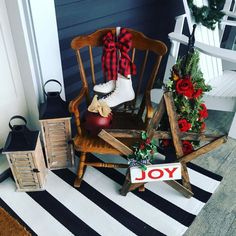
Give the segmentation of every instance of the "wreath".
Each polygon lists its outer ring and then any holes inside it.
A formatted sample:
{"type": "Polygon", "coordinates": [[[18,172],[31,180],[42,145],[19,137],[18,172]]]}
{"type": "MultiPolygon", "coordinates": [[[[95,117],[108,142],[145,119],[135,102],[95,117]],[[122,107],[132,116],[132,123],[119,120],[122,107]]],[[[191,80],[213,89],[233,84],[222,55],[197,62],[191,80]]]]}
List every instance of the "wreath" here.
{"type": "Polygon", "coordinates": [[[196,22],[196,23],[200,23],[210,29],[213,30],[215,29],[217,23],[221,21],[222,18],[225,14],[221,11],[225,3],[225,0],[208,0],[208,6],[198,7],[193,3],[193,0],[187,0],[190,10],[196,22]]]}

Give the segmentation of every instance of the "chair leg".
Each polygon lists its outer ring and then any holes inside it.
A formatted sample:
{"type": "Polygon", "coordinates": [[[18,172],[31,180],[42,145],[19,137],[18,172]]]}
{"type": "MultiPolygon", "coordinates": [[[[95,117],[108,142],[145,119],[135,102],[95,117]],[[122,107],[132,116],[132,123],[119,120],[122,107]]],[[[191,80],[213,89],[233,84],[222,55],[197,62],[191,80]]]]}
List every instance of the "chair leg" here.
{"type": "Polygon", "coordinates": [[[228,136],[232,138],[236,139],[236,112],[234,115],[233,121],[232,121],[228,136]]]}
{"type": "Polygon", "coordinates": [[[85,152],[81,152],[80,159],[77,172],[77,176],[74,182],[74,187],[75,187],[79,188],[81,184],[83,177],[85,169],[85,168],[86,153],[85,152]]]}

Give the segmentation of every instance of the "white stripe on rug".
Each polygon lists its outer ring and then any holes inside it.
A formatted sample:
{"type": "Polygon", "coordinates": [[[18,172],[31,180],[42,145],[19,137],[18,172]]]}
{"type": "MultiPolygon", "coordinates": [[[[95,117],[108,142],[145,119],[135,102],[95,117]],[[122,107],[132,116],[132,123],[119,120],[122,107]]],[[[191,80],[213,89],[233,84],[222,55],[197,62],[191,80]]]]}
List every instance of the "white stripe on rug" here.
{"type": "Polygon", "coordinates": [[[15,189],[16,189],[14,181],[10,177],[0,184],[0,196],[7,205],[38,235],[58,235],[69,236],[73,234],[67,229],[36,202],[27,194],[23,192],[16,192],[15,189]]]}
{"type": "Polygon", "coordinates": [[[204,203],[193,197],[189,198],[184,197],[181,193],[178,192],[174,189],[168,185],[162,182],[151,182],[147,184],[144,187],[156,194],[168,201],[179,207],[184,210],[192,214],[197,215],[201,210],[205,204],[206,203],[204,203]]]}
{"type": "Polygon", "coordinates": [[[87,167],[84,178],[85,181],[102,194],[126,210],[141,220],[155,229],[167,235],[175,236],[176,235],[182,235],[188,228],[151,205],[133,194],[134,193],[130,193],[125,197],[120,195],[119,190],[121,186],[94,168],[90,167],[87,167]],[[172,227],[168,227],[169,224],[172,227]]]}
{"type": "Polygon", "coordinates": [[[130,235],[136,235],[115,219],[78,191],[65,182],[55,174],[49,170],[48,180],[46,186],[46,190],[62,204],[78,217],[82,220],[94,230],[100,234],[106,236],[115,235],[119,236],[130,235]]]}
{"type": "Polygon", "coordinates": [[[220,181],[215,180],[196,171],[190,168],[188,168],[189,178],[190,176],[190,182],[194,185],[208,192],[213,193],[219,185],[220,183],[220,181]]]}

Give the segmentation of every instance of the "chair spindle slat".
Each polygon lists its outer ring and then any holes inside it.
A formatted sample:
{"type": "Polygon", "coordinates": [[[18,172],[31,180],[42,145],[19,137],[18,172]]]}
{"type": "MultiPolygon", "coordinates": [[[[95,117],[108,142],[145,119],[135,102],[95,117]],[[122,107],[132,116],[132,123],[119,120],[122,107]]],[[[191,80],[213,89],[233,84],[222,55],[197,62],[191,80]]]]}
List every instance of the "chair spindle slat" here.
{"type": "Polygon", "coordinates": [[[81,78],[83,85],[84,88],[87,88],[86,91],[85,95],[86,97],[86,101],[87,105],[90,104],[91,101],[90,96],[88,91],[88,83],[87,81],[85,72],[83,63],[79,49],[76,52],[78,64],[79,64],[79,69],[81,78]]]}
{"type": "Polygon", "coordinates": [[[136,49],[134,47],[132,50],[132,55],[131,60],[133,64],[134,62],[136,49]]]}
{"type": "Polygon", "coordinates": [[[88,87],[88,82],[87,84],[86,76],[82,60],[81,55],[79,50],[75,51],[77,52],[77,59],[79,66],[79,70],[82,82],[84,86],[84,87],[88,87]]]}
{"type": "Polygon", "coordinates": [[[150,91],[153,87],[157,74],[160,64],[162,57],[163,56],[157,56],[157,58],[152,70],[150,78],[148,81],[148,85],[147,86],[146,91],[150,91]]]}
{"type": "Polygon", "coordinates": [[[96,83],[95,77],[94,66],[93,55],[92,51],[92,47],[93,46],[89,45],[89,50],[90,62],[91,72],[93,85],[97,84],[96,83]]]}
{"type": "Polygon", "coordinates": [[[139,95],[141,88],[143,77],[146,66],[148,56],[149,52],[149,50],[146,50],[145,54],[141,68],[140,75],[138,79],[138,84],[136,92],[136,97],[139,95]]]}

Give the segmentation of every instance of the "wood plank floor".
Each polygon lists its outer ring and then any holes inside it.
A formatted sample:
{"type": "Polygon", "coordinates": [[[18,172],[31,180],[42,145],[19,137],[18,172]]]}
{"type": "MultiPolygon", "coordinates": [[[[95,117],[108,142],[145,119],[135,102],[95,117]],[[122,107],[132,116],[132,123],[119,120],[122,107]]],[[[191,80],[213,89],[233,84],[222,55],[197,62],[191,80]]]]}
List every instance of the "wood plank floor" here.
{"type": "MultiPolygon", "coordinates": [[[[236,235],[236,140],[229,138],[227,143],[218,148],[207,155],[198,158],[193,162],[224,177],[223,180],[217,190],[212,196],[211,198],[201,211],[185,234],[185,236],[211,236],[230,236],[236,235]]],[[[209,117],[207,121],[207,126],[209,130],[214,131],[227,132],[231,123],[233,117],[233,113],[229,113],[216,111],[209,111],[209,117]]]]}

